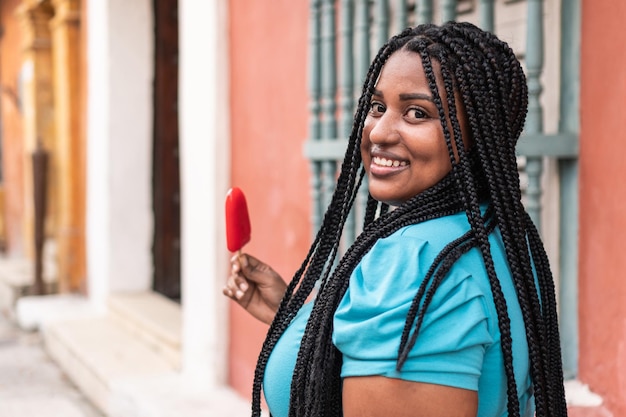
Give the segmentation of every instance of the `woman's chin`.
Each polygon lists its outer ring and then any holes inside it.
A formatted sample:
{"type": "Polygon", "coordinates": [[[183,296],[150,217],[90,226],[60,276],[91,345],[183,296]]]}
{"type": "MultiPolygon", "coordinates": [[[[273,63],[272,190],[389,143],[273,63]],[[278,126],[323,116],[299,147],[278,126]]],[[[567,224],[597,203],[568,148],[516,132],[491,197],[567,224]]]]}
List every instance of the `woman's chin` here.
{"type": "Polygon", "coordinates": [[[378,193],[370,188],[370,194],[373,198],[381,203],[386,204],[390,206],[398,206],[402,204],[406,200],[402,199],[398,199],[398,197],[393,195],[389,195],[389,193],[378,193]]]}

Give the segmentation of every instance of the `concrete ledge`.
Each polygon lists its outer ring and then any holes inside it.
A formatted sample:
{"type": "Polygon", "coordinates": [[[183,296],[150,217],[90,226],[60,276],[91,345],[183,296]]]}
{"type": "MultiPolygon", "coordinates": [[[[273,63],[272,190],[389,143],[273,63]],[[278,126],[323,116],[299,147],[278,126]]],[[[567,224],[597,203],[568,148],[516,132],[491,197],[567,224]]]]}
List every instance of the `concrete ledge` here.
{"type": "Polygon", "coordinates": [[[17,301],[15,308],[15,320],[20,327],[24,330],[31,331],[40,329],[50,322],[78,317],[96,316],[95,310],[86,298],[82,295],[68,294],[57,294],[55,295],[31,296],[20,297],[17,301]]]}
{"type": "Polygon", "coordinates": [[[52,416],[75,417],[84,417],[85,413],[69,400],[64,398],[51,398],[45,395],[41,396],[34,395],[27,402],[22,398],[15,398],[3,399],[2,404],[2,408],[0,412],[0,417],[9,417],[13,416],[32,417],[45,415],[52,416]]]}
{"type": "Polygon", "coordinates": [[[182,376],[177,374],[168,376],[120,381],[114,387],[114,401],[110,409],[109,417],[169,417],[174,416],[197,417],[213,416],[228,417],[248,417],[251,413],[250,402],[237,394],[232,389],[223,386],[209,387],[199,390],[188,385],[182,376]]]}
{"type": "Polygon", "coordinates": [[[51,322],[44,327],[44,338],[46,347],[51,356],[63,369],[86,396],[107,415],[111,412],[111,404],[114,404],[112,387],[126,379],[155,377],[174,373],[173,367],[154,352],[144,345],[111,318],[100,317],[96,318],[79,319],[51,322]]]}
{"type": "Polygon", "coordinates": [[[128,331],[136,336],[154,351],[158,353],[176,369],[180,369],[181,357],[181,338],[182,316],[180,305],[155,292],[143,292],[139,293],[115,294],[108,298],[109,314],[128,331]]]}

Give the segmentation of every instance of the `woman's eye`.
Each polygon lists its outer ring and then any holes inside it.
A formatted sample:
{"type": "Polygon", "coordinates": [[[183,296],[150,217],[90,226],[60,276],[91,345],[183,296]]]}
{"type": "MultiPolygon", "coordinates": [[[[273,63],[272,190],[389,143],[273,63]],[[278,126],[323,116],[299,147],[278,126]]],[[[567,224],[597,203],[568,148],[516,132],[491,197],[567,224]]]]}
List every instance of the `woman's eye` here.
{"type": "Polygon", "coordinates": [[[376,102],[372,102],[374,103],[371,103],[369,112],[374,115],[379,115],[385,112],[385,107],[383,104],[376,102]]]}
{"type": "Polygon", "coordinates": [[[407,113],[408,116],[415,119],[420,119],[427,118],[427,115],[425,111],[419,108],[410,108],[407,113]]]}

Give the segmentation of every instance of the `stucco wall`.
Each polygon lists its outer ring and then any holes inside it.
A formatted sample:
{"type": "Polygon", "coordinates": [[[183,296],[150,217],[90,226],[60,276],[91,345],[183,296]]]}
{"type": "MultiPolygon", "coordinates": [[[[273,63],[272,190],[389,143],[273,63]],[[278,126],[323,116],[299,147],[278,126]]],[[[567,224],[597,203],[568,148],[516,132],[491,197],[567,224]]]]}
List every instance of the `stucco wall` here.
{"type": "Polygon", "coordinates": [[[581,88],[580,210],[580,258],[579,271],[580,357],[579,378],[604,398],[603,406],[612,416],[626,416],[626,282],[624,275],[626,260],[623,250],[624,231],[626,231],[626,196],[624,154],[626,150],[626,125],[624,115],[626,107],[626,54],[623,25],[626,18],[626,3],[607,0],[584,0],[582,14],[581,88]]]}
{"type": "MultiPolygon", "coordinates": [[[[252,241],[244,250],[271,264],[285,279],[289,280],[304,258],[310,241],[310,226],[308,165],[303,156],[302,148],[307,134],[307,70],[308,2],[288,0],[235,0],[229,2],[230,28],[230,52],[232,159],[231,184],[242,188],[246,194],[252,223],[252,241]]],[[[230,310],[231,317],[229,375],[230,383],[244,395],[249,396],[252,378],[258,354],[267,326],[254,322],[239,306],[232,304],[230,310]]]]}

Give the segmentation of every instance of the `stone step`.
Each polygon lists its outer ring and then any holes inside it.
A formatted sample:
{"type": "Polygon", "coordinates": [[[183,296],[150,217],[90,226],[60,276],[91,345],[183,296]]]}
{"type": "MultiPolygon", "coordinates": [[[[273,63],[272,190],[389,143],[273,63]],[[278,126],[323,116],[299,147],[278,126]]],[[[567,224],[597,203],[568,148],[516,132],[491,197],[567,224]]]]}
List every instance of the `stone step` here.
{"type": "MultiPolygon", "coordinates": [[[[249,400],[244,399],[230,388],[225,386],[204,386],[200,387],[192,385],[180,375],[151,378],[136,379],[117,386],[115,402],[108,417],[170,417],[174,416],[197,417],[217,416],[224,417],[249,417],[251,413],[251,408],[249,400]]],[[[269,417],[269,413],[265,409],[261,417],[269,417]]]]}
{"type": "Polygon", "coordinates": [[[58,297],[27,297],[20,300],[19,311],[23,322],[32,322],[43,331],[46,350],[85,396],[108,417],[170,417],[176,415],[191,417],[210,415],[218,415],[226,417],[244,417],[249,415],[250,408],[249,401],[241,397],[227,386],[198,386],[184,378],[180,370],[181,344],[181,310],[179,305],[156,293],[136,293],[132,294],[117,294],[109,298],[107,315],[100,315],[73,300],[58,297]],[[50,320],[44,320],[42,316],[57,317],[50,320]]]}
{"type": "Polygon", "coordinates": [[[91,318],[65,320],[48,323],[44,330],[45,345],[50,355],[63,369],[85,395],[107,415],[112,415],[119,394],[116,393],[117,387],[137,379],[160,378],[177,374],[175,367],[162,356],[160,352],[156,352],[116,320],[108,316],[91,318]]]}
{"type": "Polygon", "coordinates": [[[153,351],[159,354],[176,369],[180,369],[181,355],[181,335],[182,317],[180,305],[157,293],[151,292],[116,294],[109,297],[108,302],[109,315],[128,331],[137,337],[137,339],[144,343],[153,351]]]}

